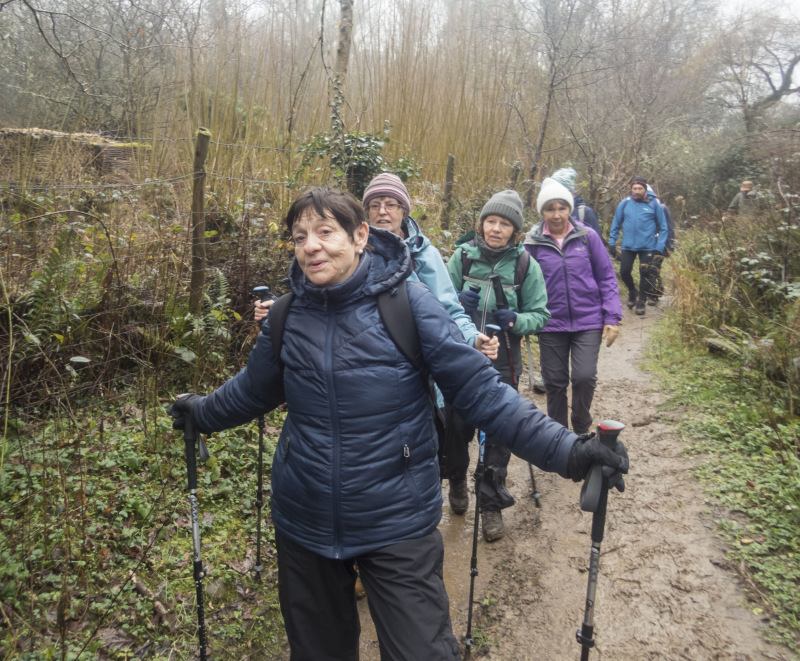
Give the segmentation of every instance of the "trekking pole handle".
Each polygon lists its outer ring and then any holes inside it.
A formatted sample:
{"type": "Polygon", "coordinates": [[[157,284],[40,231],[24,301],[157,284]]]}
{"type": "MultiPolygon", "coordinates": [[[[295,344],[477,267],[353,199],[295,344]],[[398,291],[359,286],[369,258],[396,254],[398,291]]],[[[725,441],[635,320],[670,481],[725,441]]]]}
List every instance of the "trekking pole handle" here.
{"type": "Polygon", "coordinates": [[[485,334],[491,339],[497,334],[502,332],[500,327],[496,325],[492,324],[487,324],[485,327],[485,334]]]}
{"type": "Polygon", "coordinates": [[[494,273],[489,276],[490,283],[495,295],[495,309],[509,309],[508,301],[499,275],[494,273]]]}
{"type": "MultiPolygon", "coordinates": [[[[580,507],[583,511],[596,512],[600,503],[602,493],[608,490],[607,480],[603,474],[603,467],[595,464],[591,469],[582,487],[580,497],[580,507]]],[[[613,447],[621,431],[625,428],[625,424],[612,420],[605,420],[597,426],[597,434],[601,443],[609,447],[613,447]]]]}
{"type": "MultiPolygon", "coordinates": [[[[270,300],[276,301],[279,298],[273,294],[268,286],[257,286],[253,288],[253,293],[260,297],[260,302],[264,303],[270,300]]],[[[266,316],[260,323],[263,327],[263,324],[266,319],[266,316]]]]}

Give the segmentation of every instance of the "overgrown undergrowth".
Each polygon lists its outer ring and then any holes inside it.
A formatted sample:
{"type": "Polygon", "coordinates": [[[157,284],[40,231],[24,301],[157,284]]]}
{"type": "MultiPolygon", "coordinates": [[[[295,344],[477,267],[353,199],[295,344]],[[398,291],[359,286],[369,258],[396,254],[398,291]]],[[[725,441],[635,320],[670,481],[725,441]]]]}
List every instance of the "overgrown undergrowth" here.
{"type": "MultiPolygon", "coordinates": [[[[19,425],[7,439],[13,450],[2,468],[0,487],[0,594],[2,601],[2,659],[159,659],[192,658],[197,650],[195,588],[192,576],[192,540],[182,440],[173,434],[169,420],[157,404],[149,413],[127,404],[122,411],[116,406],[93,410],[77,428],[65,421],[40,426],[19,425]]],[[[257,431],[252,424],[209,439],[212,458],[200,470],[199,483],[201,554],[209,575],[204,579],[208,636],[215,659],[274,658],[284,641],[277,601],[275,558],[268,509],[264,509],[263,580],[258,581],[252,570],[255,563],[257,431]]],[[[275,428],[270,426],[265,455],[268,464],[274,449],[275,428]]],[[[281,413],[274,413],[269,423],[281,425],[281,413]]]]}
{"type": "Polygon", "coordinates": [[[800,419],[784,410],[785,395],[761,373],[748,367],[736,358],[710,355],[704,346],[687,344],[675,312],[653,331],[650,367],[661,376],[670,396],[667,406],[686,409],[686,417],[680,429],[690,452],[706,456],[695,472],[707,491],[725,508],[717,521],[721,533],[730,546],[729,557],[732,565],[740,571],[756,604],[752,610],[764,618],[768,638],[785,644],[800,653],[800,526],[800,439],[800,419]]]}

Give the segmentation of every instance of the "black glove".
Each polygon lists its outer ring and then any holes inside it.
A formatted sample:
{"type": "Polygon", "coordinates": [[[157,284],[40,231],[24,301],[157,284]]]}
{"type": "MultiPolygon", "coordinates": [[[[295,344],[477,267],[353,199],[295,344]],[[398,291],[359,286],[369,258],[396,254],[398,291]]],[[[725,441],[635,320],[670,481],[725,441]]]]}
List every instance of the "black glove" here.
{"type": "Polygon", "coordinates": [[[469,290],[459,292],[459,301],[467,314],[471,314],[477,310],[480,301],[480,297],[479,293],[469,290]]]}
{"type": "Polygon", "coordinates": [[[608,252],[609,254],[612,259],[616,259],[618,258],[618,254],[616,245],[609,245],[608,248],[608,252]]]}
{"type": "Polygon", "coordinates": [[[517,317],[517,313],[508,309],[499,309],[492,312],[492,315],[495,322],[503,331],[509,331],[515,322],[517,317]]]}
{"type": "Polygon", "coordinates": [[[179,395],[173,404],[167,409],[167,413],[173,417],[173,429],[183,430],[185,425],[185,418],[192,415],[193,409],[197,401],[201,399],[200,395],[188,393],[179,395]]]}
{"type": "Polygon", "coordinates": [[[579,436],[570,452],[567,469],[568,477],[576,482],[581,481],[586,477],[593,465],[598,464],[603,466],[603,475],[607,478],[609,488],[617,488],[620,492],[624,492],[625,486],[622,474],[627,474],[629,467],[629,461],[627,451],[622,441],[616,440],[613,447],[609,447],[601,443],[598,437],[593,432],[579,436]]]}

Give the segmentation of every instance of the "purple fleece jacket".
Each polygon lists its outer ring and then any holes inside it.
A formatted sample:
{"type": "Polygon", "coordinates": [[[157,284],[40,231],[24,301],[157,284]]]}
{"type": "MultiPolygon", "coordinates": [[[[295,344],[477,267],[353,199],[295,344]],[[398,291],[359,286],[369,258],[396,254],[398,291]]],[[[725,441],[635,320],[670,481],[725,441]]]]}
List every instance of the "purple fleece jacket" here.
{"type": "Polygon", "coordinates": [[[618,325],[622,318],[622,312],[618,284],[611,260],[597,233],[574,220],[575,228],[566,236],[561,250],[551,236],[543,234],[543,221],[528,232],[524,241],[525,248],[540,265],[545,279],[548,299],[547,307],[551,314],[550,322],[539,332],[574,332],[596,329],[602,329],[604,325],[618,325]]]}

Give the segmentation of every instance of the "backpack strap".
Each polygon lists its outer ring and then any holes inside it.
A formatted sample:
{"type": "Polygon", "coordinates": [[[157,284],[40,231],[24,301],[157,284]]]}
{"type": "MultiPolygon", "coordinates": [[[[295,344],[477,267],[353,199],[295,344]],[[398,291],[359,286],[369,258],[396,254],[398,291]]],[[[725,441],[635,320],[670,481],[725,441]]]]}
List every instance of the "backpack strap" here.
{"type": "Polygon", "coordinates": [[[516,290],[519,312],[523,312],[523,304],[522,291],[524,282],[527,276],[530,264],[531,256],[524,248],[516,259],[514,277],[514,282],[516,290]]]}
{"type": "Polygon", "coordinates": [[[290,291],[276,300],[269,311],[270,335],[275,355],[282,370],[283,365],[280,357],[286,321],[289,309],[294,298],[294,293],[290,291]]]}
{"type": "MultiPolygon", "coordinates": [[[[461,262],[462,288],[463,286],[464,279],[468,277],[472,266],[473,260],[467,256],[466,251],[462,245],[461,262]]],[[[475,238],[469,240],[466,244],[473,247],[477,245],[477,242],[475,238]]]]}
{"type": "Polygon", "coordinates": [[[577,209],[579,221],[580,220],[583,224],[584,221],[586,205],[580,204],[577,209]]]}
{"type": "Polygon", "coordinates": [[[390,337],[400,351],[418,371],[428,371],[422,357],[421,347],[415,321],[412,313],[407,291],[407,280],[402,280],[394,290],[381,292],[377,297],[377,305],[381,319],[390,337]]]}

